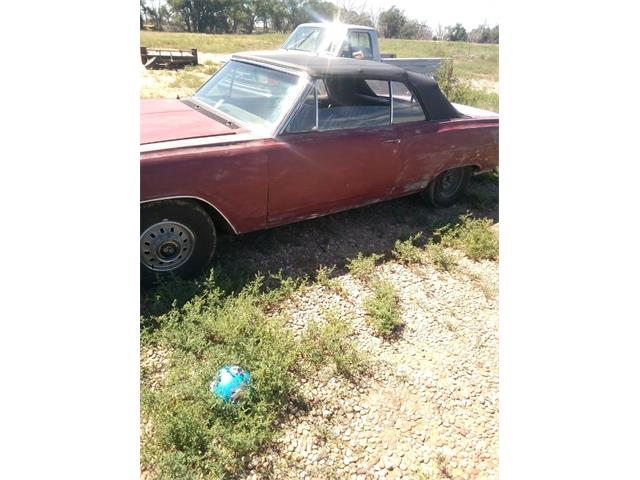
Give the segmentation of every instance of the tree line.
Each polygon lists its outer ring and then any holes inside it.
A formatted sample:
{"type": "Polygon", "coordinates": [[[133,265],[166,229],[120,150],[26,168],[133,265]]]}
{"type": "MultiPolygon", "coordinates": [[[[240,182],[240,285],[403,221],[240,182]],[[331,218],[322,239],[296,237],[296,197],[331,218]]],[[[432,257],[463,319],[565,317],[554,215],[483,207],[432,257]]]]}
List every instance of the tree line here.
{"type": "Polygon", "coordinates": [[[154,30],[183,31],[198,33],[253,33],[257,31],[266,32],[290,32],[300,23],[330,21],[338,18],[341,22],[375,27],[381,37],[431,40],[470,41],[478,43],[499,43],[499,32],[498,25],[491,27],[482,24],[469,32],[459,23],[452,26],[438,25],[435,30],[424,22],[408,18],[404,12],[394,5],[386,9],[367,9],[363,6],[356,6],[347,0],[342,1],[340,5],[324,0],[140,0],[140,29],[151,23],[154,30]]]}

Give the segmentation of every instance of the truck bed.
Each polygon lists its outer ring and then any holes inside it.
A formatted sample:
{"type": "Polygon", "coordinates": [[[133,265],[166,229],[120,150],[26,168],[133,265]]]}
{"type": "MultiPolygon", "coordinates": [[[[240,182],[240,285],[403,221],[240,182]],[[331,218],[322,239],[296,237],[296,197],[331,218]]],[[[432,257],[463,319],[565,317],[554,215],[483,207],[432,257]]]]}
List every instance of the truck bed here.
{"type": "Polygon", "coordinates": [[[433,57],[435,58],[381,58],[382,62],[405,69],[405,70],[423,74],[434,77],[440,65],[442,58],[433,57]]]}

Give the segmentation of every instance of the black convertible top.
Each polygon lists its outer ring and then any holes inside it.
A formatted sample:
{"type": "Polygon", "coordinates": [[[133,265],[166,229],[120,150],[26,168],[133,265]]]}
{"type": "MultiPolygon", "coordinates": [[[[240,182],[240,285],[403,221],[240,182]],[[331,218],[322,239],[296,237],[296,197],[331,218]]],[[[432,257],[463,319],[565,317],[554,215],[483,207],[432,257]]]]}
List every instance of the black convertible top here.
{"type": "Polygon", "coordinates": [[[326,77],[344,77],[405,82],[413,89],[427,113],[430,120],[444,120],[464,116],[455,109],[442,93],[436,81],[432,78],[425,75],[407,71],[403,69],[386,63],[338,57],[323,56],[296,51],[265,51],[263,52],[250,52],[232,55],[232,59],[246,60],[303,71],[315,78],[326,77]]]}

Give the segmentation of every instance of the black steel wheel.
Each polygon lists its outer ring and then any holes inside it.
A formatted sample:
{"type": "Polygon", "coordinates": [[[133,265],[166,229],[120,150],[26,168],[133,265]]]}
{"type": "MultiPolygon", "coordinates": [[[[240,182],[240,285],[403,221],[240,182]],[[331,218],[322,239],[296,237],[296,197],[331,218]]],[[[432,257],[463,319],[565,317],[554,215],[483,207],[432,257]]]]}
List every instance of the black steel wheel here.
{"type": "Polygon", "coordinates": [[[440,207],[446,207],[455,203],[464,194],[473,170],[469,167],[457,167],[446,171],[437,176],[428,186],[423,193],[423,197],[427,199],[433,206],[440,207]]]}

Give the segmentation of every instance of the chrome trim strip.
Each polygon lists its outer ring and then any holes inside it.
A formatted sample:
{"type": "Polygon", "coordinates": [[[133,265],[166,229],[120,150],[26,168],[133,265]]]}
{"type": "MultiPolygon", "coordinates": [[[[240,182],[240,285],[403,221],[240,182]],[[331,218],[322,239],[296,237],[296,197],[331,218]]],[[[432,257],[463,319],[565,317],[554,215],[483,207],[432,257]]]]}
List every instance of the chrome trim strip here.
{"type": "Polygon", "coordinates": [[[272,138],[270,133],[264,132],[245,132],[247,133],[201,137],[168,141],[158,142],[140,145],[140,153],[147,153],[173,149],[196,147],[212,146],[264,139],[272,138]]]}
{"type": "Polygon", "coordinates": [[[318,93],[317,80],[318,79],[314,80],[314,88],[315,110],[315,129],[319,131],[319,108],[318,93]]]}
{"type": "Polygon", "coordinates": [[[191,195],[183,195],[179,196],[173,196],[163,197],[140,201],[141,204],[159,201],[175,199],[194,199],[199,200],[205,203],[214,209],[227,223],[232,229],[235,234],[239,234],[238,233],[235,227],[221,211],[208,201],[200,197],[195,196],[191,195]]]}
{"type": "Polygon", "coordinates": [[[298,112],[302,107],[311,89],[315,84],[310,80],[306,86],[303,90],[302,94],[294,104],[291,110],[285,118],[285,120],[275,133],[274,138],[286,133],[286,130],[293,119],[298,112]]]}
{"type": "Polygon", "coordinates": [[[284,131],[285,126],[287,126],[306,98],[306,93],[308,90],[308,86],[310,78],[304,71],[303,74],[299,75],[300,79],[300,84],[298,87],[297,95],[293,97],[292,101],[284,111],[272,133],[273,138],[277,137],[280,133],[284,131]]]}
{"type": "Polygon", "coordinates": [[[393,125],[394,116],[393,101],[393,88],[391,80],[390,82],[389,80],[388,84],[390,96],[390,125],[393,125]]]}

